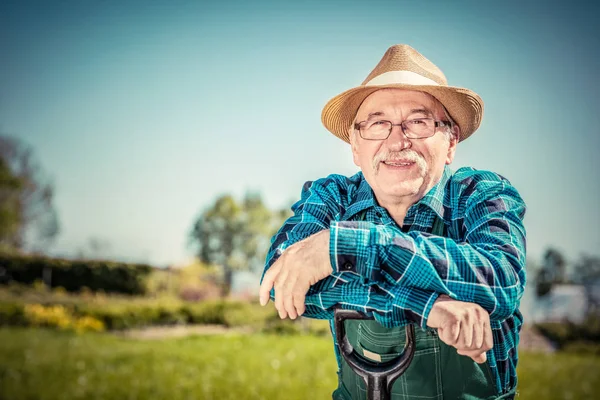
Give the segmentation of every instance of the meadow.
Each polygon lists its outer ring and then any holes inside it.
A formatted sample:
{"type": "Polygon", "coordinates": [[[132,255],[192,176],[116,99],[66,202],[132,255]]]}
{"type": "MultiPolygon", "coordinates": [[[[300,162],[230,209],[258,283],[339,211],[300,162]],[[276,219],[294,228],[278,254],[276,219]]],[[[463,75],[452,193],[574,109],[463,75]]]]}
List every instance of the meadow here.
{"type": "MultiPolygon", "coordinates": [[[[1,327],[0,332],[0,400],[144,399],[327,399],[336,385],[335,362],[330,337],[305,334],[281,335],[259,333],[245,334],[198,335],[175,339],[145,340],[127,338],[110,333],[77,333],[39,328],[1,327]]],[[[563,353],[548,354],[521,352],[519,368],[519,399],[594,399],[600,391],[600,358],[594,355],[563,353]]]]}

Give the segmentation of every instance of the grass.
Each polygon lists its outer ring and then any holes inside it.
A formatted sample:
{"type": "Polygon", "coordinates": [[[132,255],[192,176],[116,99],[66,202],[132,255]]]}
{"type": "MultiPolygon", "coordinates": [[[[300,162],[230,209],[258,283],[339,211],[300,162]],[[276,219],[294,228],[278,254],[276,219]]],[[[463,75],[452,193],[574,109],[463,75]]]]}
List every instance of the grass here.
{"type": "Polygon", "coordinates": [[[280,399],[327,398],[335,386],[335,361],[330,341],[325,337],[257,335],[203,336],[156,341],[129,340],[106,334],[86,334],[78,336],[70,333],[45,330],[0,328],[0,398],[8,400],[34,399],[45,400],[96,399],[280,399]]]}
{"type": "Polygon", "coordinates": [[[519,385],[520,399],[589,399],[598,398],[600,391],[600,357],[594,354],[588,355],[569,353],[543,354],[536,353],[519,353],[520,358],[517,370],[519,379],[519,385]]]}
{"type": "MultiPolygon", "coordinates": [[[[107,334],[91,334],[77,335],[67,332],[18,328],[0,328],[0,400],[144,399],[328,399],[336,385],[335,362],[330,338],[310,336],[239,335],[203,336],[155,341],[132,340],[107,334]]],[[[563,354],[549,355],[522,352],[519,365],[520,399],[589,399],[600,393],[598,374],[600,368],[600,358],[586,355],[563,354]]]]}

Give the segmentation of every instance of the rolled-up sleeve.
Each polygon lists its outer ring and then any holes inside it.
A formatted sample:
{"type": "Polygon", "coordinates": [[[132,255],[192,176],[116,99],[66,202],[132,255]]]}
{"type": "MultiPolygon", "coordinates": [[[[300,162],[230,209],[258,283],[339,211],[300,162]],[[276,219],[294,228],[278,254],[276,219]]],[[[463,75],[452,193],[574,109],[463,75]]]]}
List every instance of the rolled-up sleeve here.
{"type": "MultiPolygon", "coordinates": [[[[421,325],[426,325],[426,319],[436,294],[446,294],[455,299],[479,304],[488,311],[492,320],[503,320],[514,312],[524,291],[525,279],[525,229],[523,223],[525,204],[515,188],[506,180],[491,173],[464,180],[462,202],[456,205],[464,208],[463,220],[456,222],[465,230],[464,242],[420,232],[403,232],[396,226],[362,222],[331,221],[330,225],[331,233],[330,254],[335,271],[352,271],[370,281],[389,287],[406,287],[425,290],[429,297],[424,296],[420,303],[423,307],[421,325]]],[[[415,300],[402,296],[394,296],[392,307],[407,308],[415,300]]]]}

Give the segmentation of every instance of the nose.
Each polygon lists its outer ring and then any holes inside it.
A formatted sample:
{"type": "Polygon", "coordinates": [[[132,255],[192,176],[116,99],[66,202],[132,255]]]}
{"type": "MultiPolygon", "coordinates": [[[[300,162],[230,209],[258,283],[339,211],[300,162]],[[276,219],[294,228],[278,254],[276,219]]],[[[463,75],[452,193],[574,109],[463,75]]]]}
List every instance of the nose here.
{"type": "Polygon", "coordinates": [[[387,141],[388,146],[392,151],[396,150],[397,151],[412,147],[412,142],[406,136],[401,125],[393,125],[392,130],[389,136],[386,141],[387,141]]]}

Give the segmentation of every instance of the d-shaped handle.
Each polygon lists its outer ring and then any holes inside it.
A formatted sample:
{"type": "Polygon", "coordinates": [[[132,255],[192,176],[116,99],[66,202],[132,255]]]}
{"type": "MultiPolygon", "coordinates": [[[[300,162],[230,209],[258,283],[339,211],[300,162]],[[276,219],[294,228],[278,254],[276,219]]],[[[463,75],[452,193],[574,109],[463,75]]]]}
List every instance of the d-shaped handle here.
{"type": "Polygon", "coordinates": [[[402,355],[395,359],[384,363],[372,364],[359,357],[354,349],[347,339],[344,321],[349,320],[371,320],[373,319],[358,311],[342,309],[338,307],[334,311],[334,321],[336,333],[336,339],[342,355],[350,367],[365,381],[367,388],[367,398],[371,400],[386,400],[390,399],[391,388],[395,380],[406,371],[414,356],[415,348],[415,340],[414,325],[410,324],[406,325],[406,341],[402,355]]]}

